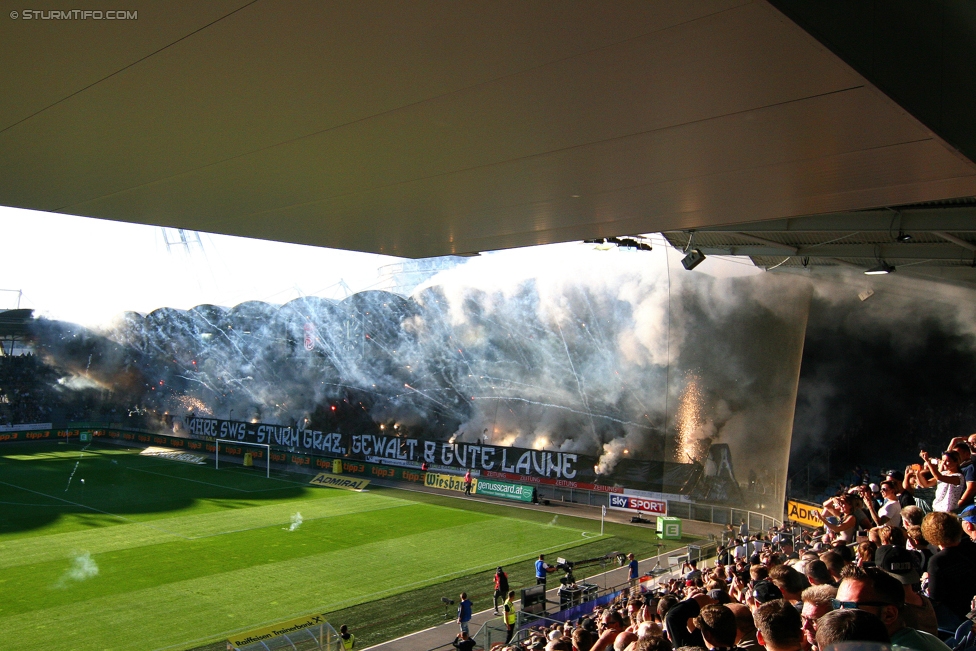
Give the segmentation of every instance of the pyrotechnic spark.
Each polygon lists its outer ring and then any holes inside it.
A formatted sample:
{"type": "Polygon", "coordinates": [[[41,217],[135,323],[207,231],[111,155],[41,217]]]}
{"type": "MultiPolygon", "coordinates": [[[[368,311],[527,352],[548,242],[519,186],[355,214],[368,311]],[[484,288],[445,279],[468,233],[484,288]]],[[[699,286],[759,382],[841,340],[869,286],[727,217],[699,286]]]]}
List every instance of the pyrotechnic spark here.
{"type": "Polygon", "coordinates": [[[201,399],[191,396],[186,395],[178,397],[178,401],[182,408],[187,411],[191,411],[198,415],[213,416],[213,412],[201,399]]]}
{"type": "Polygon", "coordinates": [[[630,425],[647,430],[652,430],[656,428],[644,424],[635,422],[622,420],[611,416],[594,412],[579,410],[563,405],[530,400],[525,398],[509,396],[502,397],[494,396],[471,396],[471,400],[498,400],[515,401],[547,408],[553,408],[587,416],[593,418],[604,419],[624,425],[630,425]]]}
{"type": "Polygon", "coordinates": [[[700,451],[698,442],[693,435],[700,428],[702,421],[702,407],[703,399],[699,384],[700,380],[696,375],[690,374],[686,385],[681,397],[676,415],[676,448],[674,454],[675,460],[679,462],[694,461],[698,459],[700,451]]]}

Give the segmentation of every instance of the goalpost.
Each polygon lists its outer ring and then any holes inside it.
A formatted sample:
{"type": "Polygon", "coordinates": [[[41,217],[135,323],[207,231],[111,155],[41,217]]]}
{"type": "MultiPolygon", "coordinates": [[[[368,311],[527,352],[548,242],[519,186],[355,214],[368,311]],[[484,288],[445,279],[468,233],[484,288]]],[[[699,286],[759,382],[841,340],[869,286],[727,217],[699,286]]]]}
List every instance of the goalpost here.
{"type": "Polygon", "coordinates": [[[222,439],[215,439],[216,448],[215,451],[215,470],[219,470],[219,448],[221,443],[226,445],[243,446],[249,446],[253,447],[264,448],[266,452],[266,477],[270,479],[270,445],[222,439]]]}

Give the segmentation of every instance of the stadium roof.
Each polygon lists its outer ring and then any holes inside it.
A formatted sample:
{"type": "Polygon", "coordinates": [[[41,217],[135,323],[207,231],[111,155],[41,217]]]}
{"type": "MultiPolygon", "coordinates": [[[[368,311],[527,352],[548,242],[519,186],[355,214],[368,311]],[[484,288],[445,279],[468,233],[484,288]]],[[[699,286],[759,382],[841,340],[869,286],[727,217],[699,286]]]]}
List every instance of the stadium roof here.
{"type": "Polygon", "coordinates": [[[756,266],[768,269],[852,267],[867,271],[882,264],[932,279],[976,283],[976,198],[891,208],[818,215],[721,227],[710,227],[694,230],[665,232],[664,236],[672,246],[686,251],[697,249],[707,255],[748,256],[756,266]]]}
{"type": "Polygon", "coordinates": [[[561,2],[274,3],[243,0],[130,4],[126,20],[77,19],[14,8],[0,19],[0,205],[413,257],[435,256],[633,233],[680,230],[903,205],[976,195],[976,138],[971,115],[974,17],[902,1],[881,20],[869,11],[804,0],[689,0],[681,2],[561,2]]]}

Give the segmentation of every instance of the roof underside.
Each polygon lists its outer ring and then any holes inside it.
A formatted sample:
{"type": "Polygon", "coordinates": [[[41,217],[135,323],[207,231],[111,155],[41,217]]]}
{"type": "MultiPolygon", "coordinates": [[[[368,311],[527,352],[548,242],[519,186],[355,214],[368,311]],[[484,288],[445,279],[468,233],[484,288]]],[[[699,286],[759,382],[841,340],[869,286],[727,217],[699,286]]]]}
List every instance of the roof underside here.
{"type": "Polygon", "coordinates": [[[884,263],[900,270],[940,279],[976,283],[976,197],[883,209],[819,215],[729,226],[665,232],[664,236],[672,246],[686,252],[696,248],[706,255],[748,256],[755,265],[766,269],[831,267],[844,266],[866,270],[884,263]]]}
{"type": "Polygon", "coordinates": [[[130,3],[136,20],[10,20],[3,9],[0,35],[0,204],[64,213],[412,257],[443,255],[605,236],[696,228],[976,196],[976,167],[767,2],[743,0],[688,0],[684,2],[462,2],[290,3],[219,0],[212,2],[130,3]]]}

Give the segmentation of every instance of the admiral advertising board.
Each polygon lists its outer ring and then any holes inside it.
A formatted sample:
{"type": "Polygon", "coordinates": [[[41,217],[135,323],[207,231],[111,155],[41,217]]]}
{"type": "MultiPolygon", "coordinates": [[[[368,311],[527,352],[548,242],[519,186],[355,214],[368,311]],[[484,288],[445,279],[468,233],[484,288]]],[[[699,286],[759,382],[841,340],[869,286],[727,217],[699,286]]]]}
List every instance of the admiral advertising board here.
{"type": "Polygon", "coordinates": [[[352,478],[326,473],[320,473],[309,481],[311,485],[357,491],[358,492],[364,490],[371,480],[366,479],[352,478]]]}
{"type": "Polygon", "coordinates": [[[815,528],[823,527],[823,524],[820,515],[821,506],[796,500],[789,500],[787,504],[787,519],[806,527],[815,528]]]}
{"type": "Polygon", "coordinates": [[[633,511],[638,511],[660,516],[667,516],[667,501],[629,494],[626,492],[623,494],[609,494],[609,508],[618,510],[633,511]]]}

